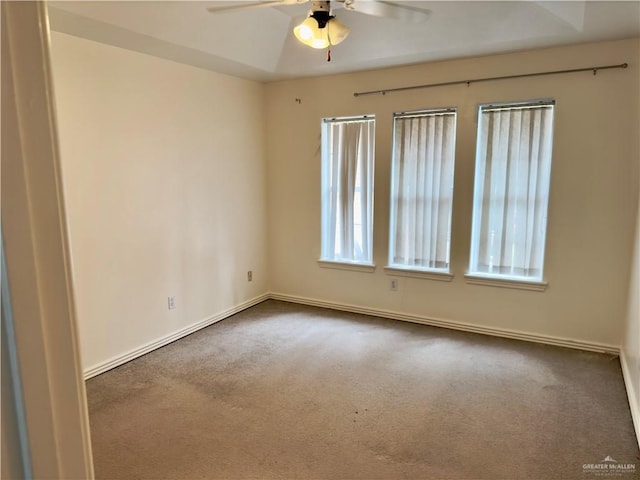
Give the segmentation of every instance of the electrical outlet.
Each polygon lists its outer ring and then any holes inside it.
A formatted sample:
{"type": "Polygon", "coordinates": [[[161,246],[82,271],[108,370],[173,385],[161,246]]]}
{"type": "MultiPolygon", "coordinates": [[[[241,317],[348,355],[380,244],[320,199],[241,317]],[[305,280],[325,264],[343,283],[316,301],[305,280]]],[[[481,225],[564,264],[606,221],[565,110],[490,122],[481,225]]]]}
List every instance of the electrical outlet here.
{"type": "Polygon", "coordinates": [[[251,270],[247,272],[247,279],[250,283],[252,281],[253,273],[251,270]]]}
{"type": "Polygon", "coordinates": [[[168,299],[168,309],[171,310],[176,308],[175,296],[169,296],[168,299]]]}
{"type": "Polygon", "coordinates": [[[390,290],[393,291],[397,291],[398,289],[398,280],[396,279],[391,279],[390,282],[390,290]]]}

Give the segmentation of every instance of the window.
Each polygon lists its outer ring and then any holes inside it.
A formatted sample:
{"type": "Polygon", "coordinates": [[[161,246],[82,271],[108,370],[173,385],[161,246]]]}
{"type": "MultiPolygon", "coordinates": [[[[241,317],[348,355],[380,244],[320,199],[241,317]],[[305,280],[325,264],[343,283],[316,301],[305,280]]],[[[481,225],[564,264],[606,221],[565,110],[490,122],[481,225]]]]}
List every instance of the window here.
{"type": "Polygon", "coordinates": [[[448,273],[450,264],[451,224],[454,172],[456,109],[447,109],[394,114],[394,142],[392,163],[389,268],[448,273]]]}
{"type": "Polygon", "coordinates": [[[471,250],[469,274],[473,276],[486,276],[500,279],[542,282],[552,149],[554,101],[544,101],[535,103],[480,106],[479,111],[471,250]]]}
{"type": "Polygon", "coordinates": [[[375,119],[372,115],[366,117],[348,118],[324,119],[322,128],[322,234],[321,261],[372,265],[373,184],[375,119]]]}

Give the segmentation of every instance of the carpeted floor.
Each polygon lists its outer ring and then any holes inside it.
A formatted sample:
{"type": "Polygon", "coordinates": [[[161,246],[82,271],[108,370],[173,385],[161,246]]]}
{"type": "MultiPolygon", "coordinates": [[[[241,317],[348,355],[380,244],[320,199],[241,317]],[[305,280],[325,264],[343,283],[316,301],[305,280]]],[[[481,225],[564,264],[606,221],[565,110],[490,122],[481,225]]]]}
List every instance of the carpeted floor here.
{"type": "Polygon", "coordinates": [[[620,463],[635,465],[638,473],[621,472],[615,479],[632,480],[640,474],[640,460],[618,358],[611,356],[454,331],[274,301],[268,301],[88,381],[87,387],[96,475],[100,479],[482,479],[494,480],[604,478],[584,468],[585,464],[599,464],[608,456],[620,463]]]}

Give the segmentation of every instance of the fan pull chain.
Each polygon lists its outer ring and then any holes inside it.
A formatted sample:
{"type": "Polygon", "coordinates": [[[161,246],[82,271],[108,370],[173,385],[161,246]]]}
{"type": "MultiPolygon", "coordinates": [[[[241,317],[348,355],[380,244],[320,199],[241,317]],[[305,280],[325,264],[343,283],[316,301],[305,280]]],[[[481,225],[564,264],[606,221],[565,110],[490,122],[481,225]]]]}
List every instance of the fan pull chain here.
{"type": "Polygon", "coordinates": [[[329,49],[327,49],[327,60],[325,61],[330,62],[331,60],[331,50],[329,49]]]}

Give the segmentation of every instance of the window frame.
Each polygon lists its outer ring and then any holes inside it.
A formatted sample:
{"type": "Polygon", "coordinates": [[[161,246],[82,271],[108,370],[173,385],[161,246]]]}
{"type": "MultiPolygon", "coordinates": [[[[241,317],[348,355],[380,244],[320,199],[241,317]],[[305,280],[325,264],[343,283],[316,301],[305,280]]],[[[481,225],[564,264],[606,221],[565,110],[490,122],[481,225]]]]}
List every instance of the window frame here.
{"type": "Polygon", "coordinates": [[[452,107],[425,108],[417,110],[394,112],[392,120],[392,146],[390,180],[389,217],[387,264],[384,269],[388,274],[409,277],[442,281],[451,281],[454,276],[452,272],[451,253],[453,222],[453,211],[455,180],[456,149],[458,118],[458,107],[452,107]],[[448,227],[447,266],[442,268],[426,267],[396,263],[394,257],[396,242],[396,231],[397,221],[395,213],[395,198],[398,194],[393,187],[397,184],[398,162],[396,158],[396,119],[433,116],[438,115],[452,115],[454,119],[452,138],[452,157],[450,193],[450,203],[448,221],[448,227]]]}
{"type": "MultiPolygon", "coordinates": [[[[375,155],[375,142],[376,120],[375,114],[328,117],[321,119],[321,218],[320,222],[321,236],[320,255],[318,261],[320,267],[363,272],[372,272],[376,269],[373,262],[374,196],[375,155]],[[369,251],[369,257],[363,260],[352,260],[347,258],[335,257],[335,249],[332,255],[327,255],[327,227],[330,215],[327,210],[329,191],[330,171],[333,153],[331,149],[331,140],[328,134],[330,125],[337,123],[351,123],[370,122],[373,127],[370,138],[371,148],[364,165],[369,170],[366,176],[369,181],[369,197],[368,210],[365,214],[368,220],[369,227],[367,232],[361,232],[368,237],[369,251]]],[[[363,185],[355,188],[363,189],[363,185]]]]}
{"type": "Polygon", "coordinates": [[[549,204],[551,192],[551,173],[553,161],[555,130],[556,101],[552,98],[544,98],[524,101],[504,102],[494,102],[479,104],[477,108],[476,149],[475,157],[473,198],[469,264],[465,277],[467,283],[537,291],[545,291],[549,283],[545,279],[545,267],[549,204]],[[551,107],[552,113],[550,124],[550,141],[548,165],[548,176],[545,181],[547,185],[545,204],[545,209],[542,216],[544,223],[541,243],[541,259],[540,272],[538,276],[531,276],[477,271],[480,244],[479,208],[481,210],[486,198],[480,198],[480,191],[479,182],[486,180],[486,174],[479,178],[479,173],[484,171],[486,167],[486,158],[484,166],[479,163],[482,147],[482,112],[491,108],[504,109],[509,107],[522,108],[551,107]]]}

